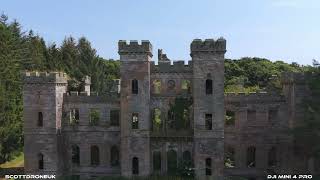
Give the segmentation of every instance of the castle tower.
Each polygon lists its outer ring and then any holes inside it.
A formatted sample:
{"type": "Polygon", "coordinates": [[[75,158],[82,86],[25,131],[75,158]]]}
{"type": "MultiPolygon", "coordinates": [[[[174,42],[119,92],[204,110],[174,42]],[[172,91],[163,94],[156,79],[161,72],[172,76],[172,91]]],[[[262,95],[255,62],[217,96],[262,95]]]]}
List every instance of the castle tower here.
{"type": "Polygon", "coordinates": [[[61,138],[60,132],[63,100],[63,95],[66,91],[67,85],[67,77],[65,73],[39,73],[35,72],[31,73],[28,72],[23,75],[23,109],[24,131],[24,145],[25,163],[24,168],[26,173],[39,174],[55,174],[59,175],[61,165],[59,159],[60,150],[58,145],[61,138]]]}
{"type": "Polygon", "coordinates": [[[196,39],[191,43],[191,54],[193,65],[193,83],[194,115],[194,148],[195,153],[194,158],[195,172],[198,179],[223,179],[224,159],[224,55],[226,51],[226,41],[222,38],[215,41],[212,39],[207,39],[204,41],[196,39]]]}
{"type": "Polygon", "coordinates": [[[120,103],[121,110],[121,174],[124,176],[146,176],[150,174],[150,141],[149,136],[151,127],[149,118],[150,118],[149,106],[150,98],[150,62],[152,55],[152,46],[149,41],[144,41],[140,44],[136,41],[130,41],[130,45],[125,42],[127,41],[119,41],[119,51],[121,66],[120,65],[121,80],[120,103]]]}

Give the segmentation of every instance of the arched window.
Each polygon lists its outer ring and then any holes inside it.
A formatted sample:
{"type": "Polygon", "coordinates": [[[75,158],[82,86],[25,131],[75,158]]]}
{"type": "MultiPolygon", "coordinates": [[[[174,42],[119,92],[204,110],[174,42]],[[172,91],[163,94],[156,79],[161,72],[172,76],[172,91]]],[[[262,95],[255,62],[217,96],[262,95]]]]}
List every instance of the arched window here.
{"type": "Polygon", "coordinates": [[[211,158],[206,158],[205,161],[205,172],[206,176],[211,176],[212,174],[212,162],[211,158]]]}
{"type": "Polygon", "coordinates": [[[227,147],[225,153],[225,167],[226,167],[230,168],[235,167],[235,152],[234,148],[230,147],[227,147]]]}
{"type": "Polygon", "coordinates": [[[175,174],[177,170],[177,154],[175,150],[169,150],[167,153],[167,162],[168,174],[171,175],[175,174]]]}
{"type": "Polygon", "coordinates": [[[154,172],[157,172],[161,171],[161,152],[157,151],[153,152],[153,168],[154,172]]]}
{"type": "Polygon", "coordinates": [[[80,150],[78,146],[76,145],[72,145],[72,163],[76,165],[79,165],[80,163],[80,150]]]}
{"type": "Polygon", "coordinates": [[[268,167],[275,167],[277,163],[277,159],[276,152],[277,152],[275,147],[273,147],[269,150],[268,155],[268,167]]]}
{"type": "Polygon", "coordinates": [[[118,166],[120,165],[119,160],[120,159],[119,156],[119,148],[118,150],[117,146],[112,146],[111,149],[111,156],[110,158],[111,162],[111,166],[116,167],[114,166],[118,166]]]}
{"type": "Polygon", "coordinates": [[[184,151],[183,154],[183,161],[186,162],[191,162],[192,159],[190,151],[184,151]]]}
{"type": "Polygon", "coordinates": [[[212,94],[213,92],[213,81],[211,79],[207,79],[205,83],[206,90],[206,94],[212,94]]]}
{"type": "Polygon", "coordinates": [[[161,114],[161,110],[157,108],[156,107],[153,111],[152,116],[153,114],[153,120],[152,125],[153,131],[160,131],[162,126],[161,114]]]}
{"type": "Polygon", "coordinates": [[[42,112],[38,112],[38,122],[37,123],[38,127],[42,127],[43,125],[43,113],[42,112]]]}
{"type": "Polygon", "coordinates": [[[38,169],[42,170],[43,168],[44,170],[44,157],[42,153],[39,153],[38,156],[38,169]]]}
{"type": "Polygon", "coordinates": [[[161,81],[159,80],[154,80],[153,83],[153,93],[156,94],[160,94],[161,92],[161,81]]]}
{"type": "Polygon", "coordinates": [[[256,148],[252,146],[248,148],[247,151],[247,165],[249,168],[254,167],[255,167],[256,163],[256,148]]]}
{"type": "Polygon", "coordinates": [[[96,146],[91,146],[91,165],[99,165],[100,163],[99,152],[99,148],[96,146]]]}
{"type": "Polygon", "coordinates": [[[139,159],[136,157],[135,156],[132,160],[132,174],[136,175],[139,174],[139,159]]]}
{"type": "Polygon", "coordinates": [[[132,94],[138,94],[138,80],[134,79],[133,81],[132,79],[132,94]]]}

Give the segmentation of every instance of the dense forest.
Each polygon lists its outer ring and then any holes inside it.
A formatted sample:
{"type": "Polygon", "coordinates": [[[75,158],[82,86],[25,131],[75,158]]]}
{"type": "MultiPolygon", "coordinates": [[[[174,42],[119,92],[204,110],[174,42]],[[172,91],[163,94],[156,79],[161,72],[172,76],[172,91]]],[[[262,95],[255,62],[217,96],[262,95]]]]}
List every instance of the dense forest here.
{"type": "MultiPolygon", "coordinates": [[[[32,30],[25,32],[17,21],[9,21],[7,16],[3,15],[0,18],[0,129],[0,163],[11,159],[16,153],[21,152],[23,147],[22,99],[22,91],[21,72],[26,70],[33,71],[64,71],[71,77],[69,89],[75,89],[81,87],[83,79],[86,75],[91,76],[92,82],[92,90],[97,92],[103,94],[109,90],[112,79],[119,78],[119,61],[107,60],[99,57],[96,51],[85,37],[77,39],[70,37],[65,38],[59,47],[55,43],[47,44],[43,38],[38,35],[34,34],[32,30]]],[[[319,68],[308,66],[301,66],[295,63],[289,64],[282,61],[273,62],[267,59],[246,57],[236,60],[225,60],[225,92],[267,90],[270,88],[277,89],[279,85],[277,80],[280,76],[282,72],[314,72],[316,78],[309,81],[312,85],[314,98],[312,101],[307,102],[306,111],[311,112],[308,117],[309,121],[300,129],[294,132],[299,137],[304,137],[305,128],[313,128],[315,135],[319,135],[319,114],[320,110],[318,106],[320,97],[319,68]]],[[[316,142],[309,142],[315,154],[319,152],[319,146],[314,150],[316,142]]]]}

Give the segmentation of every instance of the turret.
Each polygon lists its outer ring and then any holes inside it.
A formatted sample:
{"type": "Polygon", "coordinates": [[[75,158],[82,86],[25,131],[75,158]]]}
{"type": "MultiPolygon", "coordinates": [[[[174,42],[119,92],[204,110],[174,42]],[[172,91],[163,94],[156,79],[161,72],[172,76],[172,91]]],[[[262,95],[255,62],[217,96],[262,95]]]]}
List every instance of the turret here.
{"type": "Polygon", "coordinates": [[[60,156],[58,147],[62,113],[63,95],[66,91],[67,87],[67,74],[60,72],[47,73],[27,72],[23,74],[23,110],[24,132],[24,145],[25,163],[24,167],[26,173],[39,174],[59,174],[61,167],[58,156],[60,156]]]}
{"type": "Polygon", "coordinates": [[[195,167],[195,172],[198,179],[205,179],[210,178],[219,179],[223,179],[224,158],[224,55],[226,51],[226,42],[222,37],[217,40],[210,39],[202,40],[196,39],[192,41],[190,48],[193,65],[193,91],[194,105],[193,103],[194,110],[194,139],[195,155],[194,159],[195,167]]]}
{"type": "Polygon", "coordinates": [[[150,63],[152,55],[152,44],[148,41],[142,41],[140,45],[137,41],[132,41],[128,44],[124,41],[119,41],[119,52],[121,64],[120,68],[121,80],[120,100],[121,102],[121,167],[121,174],[124,176],[130,176],[134,175],[141,176],[148,176],[150,173],[150,141],[149,137],[150,131],[150,115],[149,111],[150,97],[150,63]]]}

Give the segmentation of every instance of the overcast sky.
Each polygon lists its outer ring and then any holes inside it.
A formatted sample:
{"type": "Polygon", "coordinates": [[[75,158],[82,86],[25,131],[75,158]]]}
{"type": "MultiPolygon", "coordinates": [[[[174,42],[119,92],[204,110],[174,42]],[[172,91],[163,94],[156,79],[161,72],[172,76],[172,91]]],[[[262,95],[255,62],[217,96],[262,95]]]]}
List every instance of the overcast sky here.
{"type": "Polygon", "coordinates": [[[157,56],[156,53],[158,48],[162,48],[170,59],[183,60],[189,60],[189,45],[193,38],[218,38],[222,35],[227,41],[227,58],[253,57],[254,56],[267,58],[273,60],[282,60],[290,63],[295,62],[302,64],[311,64],[313,59],[320,59],[320,0],[314,0],[191,0],[80,0],[31,0],[27,1],[15,0],[7,0],[0,3],[0,11],[19,21],[25,31],[30,29],[44,37],[47,42],[55,42],[59,45],[66,36],[72,35],[77,38],[83,36],[87,37],[97,51],[99,55],[107,59],[111,58],[118,59],[117,48],[117,40],[150,40],[154,48],[154,60],[157,56]]]}

